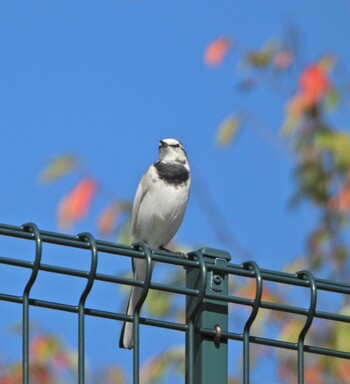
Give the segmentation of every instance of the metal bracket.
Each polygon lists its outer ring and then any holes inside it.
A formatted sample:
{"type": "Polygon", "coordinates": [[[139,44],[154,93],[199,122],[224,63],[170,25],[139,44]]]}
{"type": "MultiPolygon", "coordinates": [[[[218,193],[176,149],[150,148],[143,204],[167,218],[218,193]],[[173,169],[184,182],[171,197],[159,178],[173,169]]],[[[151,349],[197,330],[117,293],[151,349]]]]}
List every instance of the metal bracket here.
{"type": "MultiPolygon", "coordinates": [[[[224,278],[224,274],[221,274],[216,271],[211,271],[210,283],[210,287],[212,291],[218,292],[222,292],[223,290],[224,284],[223,286],[224,278]]],[[[227,260],[219,258],[216,258],[214,262],[215,266],[224,268],[227,267],[227,260]]]]}

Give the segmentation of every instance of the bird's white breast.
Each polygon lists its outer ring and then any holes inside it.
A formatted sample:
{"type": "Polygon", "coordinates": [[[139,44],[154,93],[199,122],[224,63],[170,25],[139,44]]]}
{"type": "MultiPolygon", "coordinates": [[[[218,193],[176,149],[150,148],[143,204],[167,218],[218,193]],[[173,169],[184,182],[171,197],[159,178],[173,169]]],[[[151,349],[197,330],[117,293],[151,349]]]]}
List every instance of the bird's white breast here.
{"type": "Polygon", "coordinates": [[[145,175],[142,181],[147,190],[140,204],[136,220],[133,226],[132,242],[139,241],[146,241],[152,249],[156,249],[162,246],[166,246],[176,233],[182,221],[185,211],[189,194],[190,182],[190,178],[186,183],[179,185],[171,185],[158,178],[154,166],[151,166],[145,175]]]}

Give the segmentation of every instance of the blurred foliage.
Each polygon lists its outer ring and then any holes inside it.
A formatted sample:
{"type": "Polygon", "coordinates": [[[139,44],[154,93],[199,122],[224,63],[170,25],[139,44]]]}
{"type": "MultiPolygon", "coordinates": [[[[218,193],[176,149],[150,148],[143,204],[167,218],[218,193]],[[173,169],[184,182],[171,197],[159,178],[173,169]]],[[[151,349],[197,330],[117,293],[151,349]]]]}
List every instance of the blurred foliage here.
{"type": "MultiPolygon", "coordinates": [[[[306,268],[327,278],[347,279],[349,271],[349,246],[346,232],[349,228],[350,196],[350,136],[349,131],[332,123],[332,114],[341,109],[348,110],[350,85],[344,75],[337,79],[337,60],[333,54],[327,53],[310,62],[304,63],[298,49],[300,43],[295,29],[291,28],[282,38],[270,38],[258,48],[242,50],[241,45],[230,36],[222,36],[210,42],[204,52],[204,63],[209,67],[218,69],[226,60],[236,60],[238,71],[231,76],[236,81],[235,92],[247,93],[264,86],[271,90],[276,90],[281,100],[281,111],[285,105],[284,119],[278,133],[271,133],[287,143],[293,160],[294,170],[295,192],[290,201],[290,205],[295,206],[302,202],[310,204],[318,214],[314,227],[306,236],[305,255],[296,257],[284,270],[291,272],[306,268]]],[[[128,243],[131,208],[131,202],[120,200],[101,187],[101,183],[87,173],[76,156],[64,154],[51,160],[39,177],[40,181],[46,184],[54,182],[66,175],[76,173],[77,183],[58,204],[58,223],[63,228],[71,226],[88,215],[96,194],[104,195],[106,204],[96,221],[100,236],[114,236],[119,242],[128,243]]],[[[74,354],[62,346],[61,341],[52,336],[39,335],[31,340],[31,374],[35,383],[72,382],[76,370],[74,354]]],[[[308,356],[305,367],[305,383],[349,383],[350,362],[343,360],[314,355],[308,356]]],[[[165,382],[168,375],[183,375],[183,349],[175,346],[147,360],[142,368],[142,376],[145,383],[165,382]]],[[[272,328],[276,330],[278,339],[296,342],[305,319],[263,310],[254,324],[254,332],[267,335],[272,328]]],[[[308,335],[308,343],[341,350],[350,350],[347,324],[333,322],[325,328],[312,327],[308,335]]],[[[248,125],[253,115],[252,126],[262,119],[255,118],[254,111],[248,113],[232,110],[219,126],[216,132],[216,143],[220,149],[227,148],[237,137],[238,132],[248,125]]],[[[144,309],[152,316],[183,318],[184,312],[168,294],[151,292],[152,300],[147,300],[144,309]]],[[[296,355],[289,350],[277,350],[275,357],[278,361],[277,375],[279,383],[296,383],[296,355]]],[[[17,383],[21,381],[20,366],[18,362],[2,363],[0,373],[0,384],[17,383]]],[[[124,383],[126,375],[119,367],[109,367],[95,375],[94,383],[124,383]]],[[[293,299],[280,289],[264,287],[263,301],[272,302],[289,302],[293,299]]],[[[230,287],[231,294],[253,298],[255,294],[255,282],[234,283],[230,287]]],[[[349,314],[349,303],[339,303],[339,312],[349,314]]],[[[171,284],[183,284],[183,276],[173,275],[171,284]]],[[[229,383],[241,382],[238,378],[231,377],[229,383]]],[[[259,359],[252,358],[252,364],[259,359]]]]}
{"type": "MultiPolygon", "coordinates": [[[[333,54],[327,53],[311,63],[300,64],[302,60],[297,49],[300,43],[296,39],[296,34],[290,31],[283,40],[269,39],[259,50],[251,50],[239,55],[243,66],[249,67],[248,76],[244,79],[240,79],[237,88],[238,92],[254,90],[258,85],[265,85],[274,90],[278,84],[285,85],[287,80],[291,80],[287,96],[281,100],[285,105],[285,118],[280,130],[280,136],[288,145],[294,161],[294,170],[295,192],[289,203],[294,206],[302,202],[309,203],[319,215],[314,227],[306,236],[305,255],[296,257],[285,269],[291,272],[307,268],[328,278],[348,281],[349,271],[349,238],[346,234],[349,229],[350,215],[350,131],[332,124],[332,114],[339,110],[349,111],[349,81],[342,75],[341,79],[336,78],[337,61],[333,54]]],[[[339,359],[314,355],[306,361],[305,372],[305,382],[314,383],[349,383],[348,373],[350,367],[349,362],[339,359]]],[[[333,322],[326,327],[312,329],[308,335],[308,343],[328,348],[348,351],[350,347],[347,336],[348,324],[333,322]]],[[[278,327],[278,339],[296,342],[305,320],[297,316],[292,317],[282,314],[271,313],[259,320],[259,334],[264,327],[266,332],[273,325],[278,327]]],[[[296,383],[296,355],[286,351],[277,354],[278,364],[278,378],[281,383],[296,383]]],[[[217,132],[218,138],[223,136],[225,147],[236,138],[237,126],[232,134],[230,118],[220,125],[217,132]]],[[[290,302],[290,297],[277,289],[263,300],[290,302]]],[[[254,284],[248,284],[238,290],[236,294],[245,296],[247,292],[254,298],[254,284]]],[[[343,303],[339,303],[339,313],[349,313],[349,306],[345,299],[343,303]]],[[[252,125],[263,119],[254,118],[252,125]]],[[[245,120],[245,125],[249,124],[249,115],[245,120]]],[[[233,111],[232,116],[239,112],[233,111]]]]}
{"type": "MultiPolygon", "coordinates": [[[[66,348],[61,341],[55,335],[41,334],[37,334],[31,338],[29,350],[30,356],[30,374],[31,382],[37,384],[73,383],[76,382],[77,362],[77,357],[76,353],[66,348]]],[[[0,367],[0,384],[17,384],[22,382],[22,366],[20,362],[8,362],[2,361],[0,367]]]]}
{"type": "Polygon", "coordinates": [[[233,41],[232,39],[225,37],[219,37],[208,44],[208,45],[205,52],[204,59],[207,65],[210,66],[216,66],[220,65],[223,61],[227,53],[232,45],[233,41]]]}
{"type": "Polygon", "coordinates": [[[62,155],[52,158],[51,160],[44,169],[38,176],[38,181],[44,183],[49,183],[54,181],[64,176],[68,173],[77,168],[79,164],[79,160],[77,156],[69,154],[62,155]]]}
{"type": "Polygon", "coordinates": [[[216,139],[217,145],[222,147],[227,145],[231,142],[232,142],[236,134],[237,133],[241,123],[241,118],[237,116],[232,116],[228,118],[220,125],[220,126],[217,132],[217,137],[216,139]]]}

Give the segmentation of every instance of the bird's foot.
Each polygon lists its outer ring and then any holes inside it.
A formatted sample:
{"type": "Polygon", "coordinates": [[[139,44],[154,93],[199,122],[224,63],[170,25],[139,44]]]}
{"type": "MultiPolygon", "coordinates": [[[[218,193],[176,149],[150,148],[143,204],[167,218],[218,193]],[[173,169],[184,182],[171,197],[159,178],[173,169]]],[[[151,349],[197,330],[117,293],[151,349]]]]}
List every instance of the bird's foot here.
{"type": "Polygon", "coordinates": [[[182,252],[175,252],[178,257],[183,259],[187,259],[188,257],[188,255],[186,253],[182,252]]]}
{"type": "Polygon", "coordinates": [[[182,252],[176,251],[175,252],[168,249],[162,246],[159,249],[163,251],[164,251],[175,254],[179,257],[185,259],[187,258],[187,254],[182,252]]]}

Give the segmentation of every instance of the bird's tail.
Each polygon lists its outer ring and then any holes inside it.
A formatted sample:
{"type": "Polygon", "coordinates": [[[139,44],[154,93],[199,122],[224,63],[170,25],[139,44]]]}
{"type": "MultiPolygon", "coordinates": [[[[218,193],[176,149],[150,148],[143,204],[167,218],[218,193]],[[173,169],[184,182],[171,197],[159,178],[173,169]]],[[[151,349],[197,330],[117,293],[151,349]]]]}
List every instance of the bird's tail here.
{"type": "MultiPolygon", "coordinates": [[[[133,322],[124,322],[123,325],[121,332],[119,343],[119,347],[122,348],[132,349],[133,347],[133,322]]],[[[132,287],[131,292],[129,298],[126,314],[129,315],[133,315],[134,313],[135,306],[142,293],[142,287],[141,289],[137,287],[132,287]]]]}
{"type": "MultiPolygon", "coordinates": [[[[119,347],[122,348],[133,349],[133,322],[124,322],[121,332],[119,343],[119,347]]],[[[127,307],[126,314],[130,316],[134,314],[135,308],[141,297],[143,293],[143,289],[144,288],[140,287],[132,286],[127,307]]],[[[135,264],[136,264],[136,268],[134,272],[134,278],[143,281],[145,277],[145,264],[143,260],[137,260],[135,264]]]]}
{"type": "MultiPolygon", "coordinates": [[[[132,349],[133,347],[133,322],[124,322],[123,325],[120,336],[119,343],[119,347],[122,348],[132,349]]],[[[132,287],[131,292],[129,298],[126,314],[127,315],[133,315],[134,313],[134,307],[136,302],[138,302],[134,299],[137,294],[137,287],[132,287]]],[[[139,289],[141,292],[143,291],[139,289]]]]}

